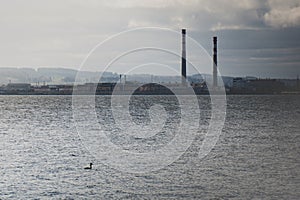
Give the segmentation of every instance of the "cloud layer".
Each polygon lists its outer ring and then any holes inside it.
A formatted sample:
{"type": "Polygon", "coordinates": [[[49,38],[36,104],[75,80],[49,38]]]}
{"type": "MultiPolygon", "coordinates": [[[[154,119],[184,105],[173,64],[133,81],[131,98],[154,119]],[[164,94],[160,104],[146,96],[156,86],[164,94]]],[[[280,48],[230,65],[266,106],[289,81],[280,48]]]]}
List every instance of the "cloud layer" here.
{"type": "MultiPolygon", "coordinates": [[[[73,68],[78,67],[90,49],[103,40],[113,34],[132,28],[144,26],[153,26],[169,28],[176,30],[187,28],[189,34],[202,43],[210,50],[212,35],[218,35],[220,39],[220,48],[227,49],[259,49],[265,48],[269,49],[288,48],[293,52],[291,59],[296,61],[295,52],[299,52],[299,45],[300,13],[300,0],[268,0],[264,1],[258,0],[188,0],[116,0],[112,1],[96,0],[67,0],[62,2],[57,0],[49,1],[29,0],[25,1],[15,0],[2,2],[0,9],[0,25],[1,29],[0,46],[0,66],[31,66],[35,67],[48,66],[61,66],[73,68]]],[[[229,73],[232,66],[237,65],[241,66],[246,65],[261,65],[258,61],[263,59],[255,59],[243,60],[243,55],[236,52],[234,60],[228,56],[223,58],[225,67],[229,73]],[[235,63],[238,59],[241,63],[235,63]]],[[[272,63],[278,65],[278,60],[273,60],[269,54],[268,65],[271,70],[272,63]]],[[[293,66],[294,71],[299,66],[297,61],[293,66]]],[[[248,50],[248,58],[252,56],[250,50],[248,50]]]]}

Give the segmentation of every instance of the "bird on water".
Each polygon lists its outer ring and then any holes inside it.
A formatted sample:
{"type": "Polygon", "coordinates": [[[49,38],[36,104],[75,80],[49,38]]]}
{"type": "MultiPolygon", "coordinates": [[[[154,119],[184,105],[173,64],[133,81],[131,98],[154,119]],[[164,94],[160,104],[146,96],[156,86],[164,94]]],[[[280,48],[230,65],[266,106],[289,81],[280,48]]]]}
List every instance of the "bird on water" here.
{"type": "Polygon", "coordinates": [[[85,167],[84,169],[92,169],[93,162],[92,164],[91,162],[89,167],[85,167]]]}

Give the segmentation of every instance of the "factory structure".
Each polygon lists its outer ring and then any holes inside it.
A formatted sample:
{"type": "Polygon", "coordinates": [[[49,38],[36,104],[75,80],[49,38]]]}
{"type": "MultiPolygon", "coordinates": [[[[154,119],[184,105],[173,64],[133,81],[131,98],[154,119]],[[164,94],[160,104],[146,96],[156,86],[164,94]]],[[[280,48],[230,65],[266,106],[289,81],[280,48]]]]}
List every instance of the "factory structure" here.
{"type": "MultiPolygon", "coordinates": [[[[186,57],[186,29],[182,29],[182,48],[181,67],[181,74],[182,80],[181,82],[183,86],[187,84],[187,77],[186,72],[187,68],[186,57]]],[[[218,78],[217,59],[217,38],[215,35],[213,38],[213,79],[212,84],[214,89],[218,88],[218,78]]]]}
{"type": "MultiPolygon", "coordinates": [[[[216,35],[212,39],[212,80],[207,80],[200,75],[197,75],[198,79],[193,78],[194,76],[187,77],[187,63],[186,40],[186,29],[182,29],[181,32],[182,39],[181,44],[181,83],[171,83],[165,84],[151,83],[143,84],[136,82],[126,81],[126,74],[124,77],[122,82],[122,75],[120,75],[120,79],[114,82],[96,83],[88,83],[75,85],[71,84],[49,85],[45,84],[41,86],[38,85],[34,86],[28,83],[8,83],[10,84],[0,86],[0,94],[18,94],[41,95],[72,95],[75,87],[77,94],[87,94],[110,95],[115,91],[122,91],[117,94],[128,94],[127,92],[133,90],[135,95],[169,95],[174,94],[173,91],[184,92],[181,94],[189,94],[182,91],[187,91],[186,88],[191,88],[197,94],[209,94],[208,85],[212,85],[211,89],[217,91],[219,87],[218,84],[218,59],[217,53],[218,49],[217,42],[218,41],[216,35]]],[[[219,80],[223,80],[227,95],[228,94],[285,94],[283,93],[292,94],[290,93],[300,94],[300,90],[299,77],[295,80],[262,79],[258,79],[254,77],[249,77],[241,78],[243,77],[232,78],[228,81],[226,81],[226,77],[219,77],[219,80]]]]}

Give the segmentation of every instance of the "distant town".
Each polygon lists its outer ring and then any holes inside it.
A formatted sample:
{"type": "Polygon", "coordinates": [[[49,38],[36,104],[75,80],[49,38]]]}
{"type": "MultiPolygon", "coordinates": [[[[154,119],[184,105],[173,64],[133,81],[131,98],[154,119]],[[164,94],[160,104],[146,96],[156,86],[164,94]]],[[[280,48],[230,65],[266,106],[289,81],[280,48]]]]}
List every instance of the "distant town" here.
{"type": "MultiPolygon", "coordinates": [[[[120,94],[129,94],[126,92],[132,91],[137,95],[166,95],[173,94],[171,90],[174,89],[180,89],[185,90],[181,83],[146,83],[142,83],[135,81],[126,81],[124,78],[114,82],[89,83],[75,84],[46,84],[46,82],[41,84],[19,83],[11,83],[0,85],[0,94],[3,95],[72,95],[75,88],[78,94],[112,95],[115,90],[120,94]]],[[[263,79],[252,77],[238,77],[236,78],[224,77],[223,80],[226,92],[226,94],[300,94],[300,83],[299,79],[263,79]]],[[[207,80],[201,79],[197,79],[194,77],[188,77],[188,81],[187,86],[190,86],[197,95],[204,95],[211,94],[207,86],[207,80]]]]}

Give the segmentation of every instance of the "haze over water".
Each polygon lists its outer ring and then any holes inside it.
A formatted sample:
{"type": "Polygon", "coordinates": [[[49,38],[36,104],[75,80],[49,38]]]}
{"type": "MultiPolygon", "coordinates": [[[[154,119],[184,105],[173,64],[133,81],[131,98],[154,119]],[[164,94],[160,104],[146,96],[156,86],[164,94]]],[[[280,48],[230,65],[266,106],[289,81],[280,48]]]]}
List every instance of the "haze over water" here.
{"type": "MultiPolygon", "coordinates": [[[[80,140],[76,131],[72,114],[72,96],[0,96],[0,199],[7,199],[57,198],[68,199],[77,198],[100,199],[140,198],[193,199],[231,198],[244,199],[297,199],[300,195],[299,191],[300,183],[299,176],[300,168],[299,147],[300,137],[299,133],[300,105],[299,96],[228,96],[226,121],[221,135],[215,147],[204,159],[198,160],[197,155],[203,136],[197,137],[189,149],[175,162],[158,171],[141,174],[133,174],[118,171],[95,159],[86,149],[80,140]],[[86,170],[82,168],[91,162],[95,163],[93,170],[86,170]]],[[[147,115],[141,111],[148,102],[159,101],[163,104],[169,105],[170,117],[169,129],[175,128],[178,117],[176,102],[168,96],[141,96],[134,101],[134,105],[131,110],[131,114],[138,124],[148,120],[147,115]]],[[[104,124],[107,130],[115,131],[110,114],[109,97],[96,97],[98,119],[100,124],[104,124]]],[[[167,142],[173,138],[172,134],[159,136],[161,140],[144,142],[124,141],[112,133],[110,137],[115,144],[129,146],[133,143],[138,150],[148,150],[152,144],[167,142]]],[[[201,122],[204,128],[207,127],[210,116],[210,105],[209,97],[199,97],[201,112],[201,122]]],[[[153,147],[159,149],[159,145],[153,147]]]]}

